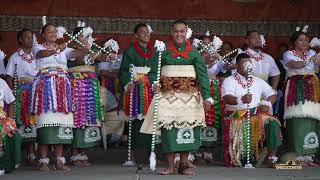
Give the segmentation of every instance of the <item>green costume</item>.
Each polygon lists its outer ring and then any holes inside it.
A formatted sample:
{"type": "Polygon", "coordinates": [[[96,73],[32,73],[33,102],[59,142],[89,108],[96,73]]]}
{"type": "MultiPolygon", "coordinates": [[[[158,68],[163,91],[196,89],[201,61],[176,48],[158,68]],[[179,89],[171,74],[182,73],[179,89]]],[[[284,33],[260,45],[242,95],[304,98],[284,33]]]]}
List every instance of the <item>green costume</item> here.
{"type": "Polygon", "coordinates": [[[161,128],[161,133],[162,149],[164,153],[173,152],[181,152],[185,151],[189,152],[198,150],[201,144],[200,137],[200,130],[205,124],[204,110],[202,104],[202,99],[206,100],[211,97],[210,92],[209,83],[206,66],[203,59],[198,50],[192,48],[190,41],[179,45],[170,42],[166,50],[163,54],[162,59],[161,84],[162,88],[159,97],[158,118],[158,124],[161,128]],[[165,90],[163,88],[170,86],[171,80],[175,83],[180,78],[178,88],[170,87],[165,90]],[[182,84],[191,84],[193,84],[185,86],[182,84]],[[167,85],[164,81],[170,82],[167,85]]]}
{"type": "MultiPolygon", "coordinates": [[[[125,98],[124,88],[130,81],[130,66],[131,64],[137,67],[148,67],[151,69],[147,75],[148,81],[150,82],[149,86],[151,87],[154,81],[156,80],[158,53],[155,51],[150,43],[145,47],[142,46],[137,42],[131,44],[129,48],[124,52],[122,61],[119,72],[119,76],[121,89],[122,93],[121,92],[122,99],[120,107],[122,107],[126,114],[129,115],[128,112],[129,109],[125,110],[125,102],[124,104],[125,98]]],[[[151,140],[151,135],[145,134],[139,132],[142,124],[144,120],[142,119],[135,119],[132,123],[132,142],[133,148],[150,148],[151,140]]],[[[144,109],[148,109],[145,106],[144,109]]]]}

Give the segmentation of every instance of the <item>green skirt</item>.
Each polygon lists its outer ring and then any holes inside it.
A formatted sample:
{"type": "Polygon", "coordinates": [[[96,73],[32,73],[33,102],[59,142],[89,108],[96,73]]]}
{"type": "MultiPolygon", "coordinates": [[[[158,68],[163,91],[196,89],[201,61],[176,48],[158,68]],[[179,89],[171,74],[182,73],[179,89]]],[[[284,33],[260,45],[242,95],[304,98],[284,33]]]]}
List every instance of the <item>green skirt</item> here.
{"type": "Polygon", "coordinates": [[[40,144],[71,144],[72,142],[73,136],[73,132],[71,127],[46,127],[42,128],[39,128],[37,131],[37,142],[40,144]]]}
{"type": "Polygon", "coordinates": [[[201,136],[202,146],[207,147],[214,147],[218,146],[222,144],[221,131],[221,129],[218,129],[212,126],[208,126],[206,127],[201,129],[201,136]]]}
{"type": "Polygon", "coordinates": [[[286,125],[288,142],[290,151],[296,153],[296,155],[300,155],[313,154],[318,152],[319,150],[319,121],[311,118],[292,118],[286,120],[286,125]]]}
{"type": "Polygon", "coordinates": [[[72,148],[90,148],[95,147],[100,143],[101,139],[101,135],[100,128],[98,127],[86,127],[85,129],[75,128],[73,130],[73,135],[74,137],[72,143],[72,148]]]}
{"type": "Polygon", "coordinates": [[[188,128],[180,128],[182,129],[173,128],[170,130],[163,128],[161,128],[161,135],[162,149],[163,153],[176,152],[185,152],[183,151],[190,152],[194,152],[198,150],[201,145],[200,136],[201,127],[196,127],[192,129],[188,128]]]}
{"type": "Polygon", "coordinates": [[[37,133],[37,129],[36,129],[35,125],[21,125],[19,128],[19,132],[22,138],[23,138],[23,142],[36,142],[37,133]]]}
{"type": "Polygon", "coordinates": [[[151,148],[151,144],[152,136],[153,135],[149,134],[140,133],[140,129],[142,125],[144,120],[140,120],[136,119],[137,120],[132,121],[132,145],[133,149],[149,149],[151,148]]]}
{"type": "Polygon", "coordinates": [[[22,139],[20,135],[19,134],[15,134],[14,136],[10,138],[7,136],[6,135],[3,139],[5,146],[4,144],[3,150],[4,152],[2,156],[0,156],[0,170],[4,169],[6,171],[4,172],[9,172],[13,170],[17,164],[21,163],[21,153],[22,155],[21,149],[21,145],[22,139]]]}

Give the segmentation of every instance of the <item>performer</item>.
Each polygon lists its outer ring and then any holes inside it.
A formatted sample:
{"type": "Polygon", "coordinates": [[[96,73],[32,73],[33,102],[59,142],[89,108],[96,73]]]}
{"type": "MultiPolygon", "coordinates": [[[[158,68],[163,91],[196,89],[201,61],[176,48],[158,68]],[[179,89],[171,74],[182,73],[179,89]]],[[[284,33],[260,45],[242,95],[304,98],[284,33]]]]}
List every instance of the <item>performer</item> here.
{"type": "Polygon", "coordinates": [[[178,173],[188,175],[195,175],[194,169],[189,167],[188,162],[188,158],[189,152],[193,152],[198,150],[200,146],[200,131],[205,125],[204,109],[209,110],[212,103],[212,98],[210,98],[210,92],[209,83],[206,66],[203,59],[198,51],[192,47],[191,43],[186,40],[187,24],[182,20],[173,22],[171,30],[172,39],[167,46],[167,51],[163,52],[162,62],[163,66],[161,72],[161,90],[158,85],[154,85],[154,90],[159,92],[158,126],[161,130],[162,151],[167,154],[168,168],[159,173],[163,175],[174,174],[174,153],[180,152],[180,165],[178,169],[178,173]],[[204,103],[201,99],[205,99],[204,103]]]}
{"type": "MultiPolygon", "coordinates": [[[[91,58],[96,60],[98,54],[93,54],[91,55],[86,55],[85,57],[81,57],[75,58],[75,61],[69,61],[68,66],[69,76],[71,84],[71,92],[73,101],[73,105],[74,113],[73,111],[74,124],[73,133],[72,152],[71,161],[73,165],[78,166],[89,166],[92,164],[88,162],[88,157],[86,151],[89,148],[95,147],[100,143],[101,139],[101,130],[100,132],[101,123],[103,120],[103,111],[101,103],[100,92],[100,88],[98,78],[95,72],[95,65],[85,65],[84,58],[91,58]]],[[[90,35],[79,35],[77,39],[84,44],[88,44],[88,39],[90,35]]],[[[78,27],[74,30],[73,35],[78,34],[84,27],[78,27]]],[[[81,45],[75,44],[73,49],[81,49],[81,45]]],[[[99,56],[101,59],[104,57],[99,56]]]]}
{"type": "Polygon", "coordinates": [[[16,125],[13,119],[14,110],[13,103],[15,100],[14,96],[6,82],[2,79],[0,79],[0,173],[12,171],[20,162],[21,158],[21,153],[20,148],[21,139],[20,135],[16,131],[16,125]],[[8,106],[8,116],[3,108],[5,102],[8,106]]]}
{"type": "Polygon", "coordinates": [[[48,149],[48,145],[54,145],[56,161],[55,164],[55,169],[60,170],[68,171],[71,169],[65,165],[66,162],[63,156],[63,144],[71,144],[73,137],[72,128],[74,124],[73,121],[72,106],[71,85],[67,73],[67,60],[83,56],[88,52],[89,47],[85,47],[84,49],[74,50],[70,48],[66,48],[66,44],[57,45],[57,30],[55,26],[51,24],[45,24],[41,30],[41,34],[45,41],[44,43],[33,46],[32,52],[36,59],[36,67],[39,72],[32,86],[32,94],[30,112],[36,115],[37,141],[39,144],[40,158],[39,162],[41,171],[48,171],[49,160],[47,157],[48,149]]]}
{"type": "Polygon", "coordinates": [[[268,158],[266,161],[267,165],[271,165],[276,162],[277,158],[276,156],[277,148],[281,145],[280,134],[280,122],[276,119],[270,116],[269,111],[276,98],[275,94],[271,87],[263,80],[255,76],[249,79],[248,73],[245,68],[246,66],[251,64],[249,55],[243,53],[236,56],[236,68],[237,72],[223,81],[221,93],[226,105],[225,110],[226,110],[225,115],[223,131],[224,151],[224,156],[226,165],[230,166],[243,166],[243,162],[246,158],[246,153],[250,151],[250,159],[256,162],[259,158],[260,146],[262,146],[265,139],[268,150],[268,158]],[[250,111],[250,126],[248,130],[247,126],[248,108],[250,111]],[[259,101],[262,97],[266,101],[259,101]]]}
{"type": "MultiPolygon", "coordinates": [[[[200,154],[196,152],[196,158],[199,163],[203,162],[203,160],[208,163],[213,162],[213,158],[212,147],[217,147],[215,148],[221,147],[222,141],[221,137],[222,133],[222,120],[224,112],[224,106],[223,102],[221,98],[221,81],[216,77],[220,72],[224,72],[231,67],[230,65],[221,61],[217,62],[220,56],[217,52],[214,54],[210,54],[206,51],[202,51],[202,56],[204,59],[207,66],[209,79],[210,83],[210,92],[211,96],[214,100],[214,103],[206,114],[205,118],[206,122],[206,127],[201,130],[201,134],[202,146],[204,146],[203,150],[200,154]]],[[[206,46],[210,43],[210,36],[201,36],[199,39],[203,41],[206,46]]],[[[221,153],[221,159],[223,158],[223,154],[221,153]]]]}
{"type": "MultiPolygon", "coordinates": [[[[266,81],[268,81],[269,76],[271,79],[271,87],[274,89],[275,93],[280,79],[280,72],[273,58],[269,55],[261,51],[262,44],[261,41],[260,35],[258,31],[252,30],[254,31],[249,31],[246,33],[245,40],[247,47],[248,48],[243,51],[247,54],[253,59],[252,63],[254,66],[254,75],[266,81]]],[[[235,59],[234,58],[233,63],[235,63],[235,59]]]]}
{"type": "Polygon", "coordinates": [[[158,56],[156,52],[153,47],[153,45],[150,41],[150,34],[151,32],[146,23],[142,23],[135,26],[134,31],[136,41],[131,44],[129,48],[125,50],[121,64],[119,72],[120,86],[122,91],[124,91],[120,107],[122,107],[122,109],[127,116],[129,116],[130,97],[130,93],[133,92],[133,114],[132,114],[135,119],[132,123],[132,136],[133,148],[136,152],[138,149],[143,150],[149,150],[151,142],[151,135],[145,134],[139,132],[145,116],[152,99],[153,94],[152,93],[151,86],[156,79],[157,66],[157,62],[158,56]],[[135,66],[136,73],[138,74],[134,82],[130,82],[130,71],[129,69],[131,64],[135,66]]]}
{"type": "Polygon", "coordinates": [[[292,45],[293,49],[284,53],[283,59],[285,67],[287,71],[287,79],[285,91],[285,101],[284,118],[286,122],[287,135],[289,146],[289,150],[297,155],[297,159],[303,166],[317,166],[313,161],[312,154],[316,154],[319,150],[319,129],[320,111],[319,113],[320,105],[320,89],[319,80],[315,74],[315,69],[320,63],[319,57],[314,50],[308,50],[309,46],[309,39],[306,33],[301,31],[295,31],[290,38],[290,44],[292,45]]]}
{"type": "MultiPolygon", "coordinates": [[[[117,56],[111,57],[109,61],[105,62],[98,62],[98,70],[97,72],[101,82],[101,97],[103,101],[104,111],[105,128],[108,139],[108,145],[113,144],[118,145],[119,141],[123,135],[125,122],[119,120],[118,112],[119,100],[120,96],[119,85],[119,80],[118,76],[121,63],[122,55],[118,55],[119,46],[114,46],[114,48],[108,47],[114,54],[118,54],[117,56]]],[[[105,42],[105,47],[110,41],[117,42],[112,39],[110,39],[105,42]]]]}
{"type": "Polygon", "coordinates": [[[13,90],[14,86],[13,79],[15,75],[14,73],[16,68],[18,83],[17,95],[16,104],[16,122],[19,132],[23,139],[26,145],[27,155],[27,163],[30,165],[36,165],[37,163],[35,160],[35,144],[37,135],[35,125],[35,116],[30,115],[29,111],[31,96],[32,83],[34,78],[38,72],[36,69],[36,63],[33,55],[31,51],[33,44],[33,35],[31,30],[27,29],[23,29],[17,33],[17,37],[18,43],[20,47],[9,59],[6,70],[8,84],[13,90]]]}

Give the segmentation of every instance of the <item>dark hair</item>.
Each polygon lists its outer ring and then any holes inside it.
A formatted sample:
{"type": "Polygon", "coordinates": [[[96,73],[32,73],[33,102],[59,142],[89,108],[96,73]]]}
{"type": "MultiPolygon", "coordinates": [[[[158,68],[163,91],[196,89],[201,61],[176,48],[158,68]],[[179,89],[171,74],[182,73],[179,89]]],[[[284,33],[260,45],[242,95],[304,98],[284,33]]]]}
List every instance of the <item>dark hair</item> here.
{"type": "Polygon", "coordinates": [[[175,21],[171,24],[171,28],[172,27],[177,24],[183,24],[187,26],[189,24],[185,23],[187,22],[181,19],[179,19],[175,21]]]}
{"type": "Polygon", "coordinates": [[[200,40],[203,40],[207,38],[211,39],[210,38],[210,36],[205,35],[201,35],[197,38],[200,40]]]}
{"type": "Polygon", "coordinates": [[[242,59],[249,58],[251,57],[247,54],[245,53],[241,53],[237,55],[236,59],[236,63],[239,63],[242,59]]]}
{"type": "Polygon", "coordinates": [[[260,33],[256,30],[251,30],[247,31],[245,35],[245,39],[246,39],[253,33],[258,33],[258,34],[260,33]]]}
{"type": "Polygon", "coordinates": [[[25,34],[23,33],[30,32],[32,33],[33,32],[29,29],[23,29],[19,31],[18,30],[17,37],[17,41],[19,45],[21,45],[20,38],[25,34]]]}
{"type": "Polygon", "coordinates": [[[85,28],[83,27],[79,27],[75,28],[73,32],[73,36],[74,36],[82,30],[85,28]]]}
{"type": "Polygon", "coordinates": [[[288,44],[284,43],[280,43],[278,46],[278,48],[285,47],[286,49],[290,49],[289,48],[288,44]]]}
{"type": "Polygon", "coordinates": [[[41,30],[41,35],[44,34],[44,33],[47,29],[49,26],[54,26],[54,27],[56,26],[50,23],[48,23],[44,25],[41,30]]]}
{"type": "Polygon", "coordinates": [[[134,33],[137,34],[139,29],[142,27],[147,27],[147,24],[145,23],[141,23],[137,24],[134,28],[134,33]]]}
{"type": "Polygon", "coordinates": [[[233,46],[231,42],[229,41],[225,41],[224,40],[223,45],[229,45],[232,50],[233,48],[233,46]]]}
{"type": "Polygon", "coordinates": [[[294,32],[291,36],[289,40],[289,43],[292,45],[294,45],[294,42],[298,39],[300,35],[306,35],[308,37],[307,33],[301,31],[298,31],[294,32]]]}

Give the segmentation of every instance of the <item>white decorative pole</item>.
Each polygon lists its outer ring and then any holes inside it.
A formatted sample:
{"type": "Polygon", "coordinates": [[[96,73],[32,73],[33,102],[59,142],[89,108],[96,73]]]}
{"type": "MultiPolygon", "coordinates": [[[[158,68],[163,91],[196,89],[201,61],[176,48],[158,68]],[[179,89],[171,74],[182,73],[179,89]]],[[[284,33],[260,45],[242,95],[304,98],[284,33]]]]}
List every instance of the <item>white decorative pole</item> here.
{"type": "MultiPolygon", "coordinates": [[[[251,122],[250,107],[250,103],[247,103],[247,113],[246,122],[246,127],[245,127],[247,132],[246,135],[246,140],[244,140],[248,143],[246,143],[247,147],[246,156],[247,160],[246,164],[244,168],[254,168],[250,162],[251,146],[250,138],[251,132],[251,122]]],[[[243,65],[245,65],[245,73],[246,71],[248,75],[247,84],[247,94],[250,94],[250,89],[252,81],[253,76],[252,78],[253,65],[249,62],[247,62],[243,65]]]]}
{"type": "MultiPolygon", "coordinates": [[[[126,166],[132,166],[136,164],[131,160],[131,156],[132,138],[132,130],[133,112],[133,91],[131,91],[130,94],[130,99],[129,116],[129,121],[128,144],[128,157],[127,161],[122,165],[126,166]]],[[[130,64],[130,83],[134,83],[134,79],[135,75],[134,70],[134,65],[132,64],[130,64]]]]}
{"type": "MultiPolygon", "coordinates": [[[[158,106],[159,96],[159,92],[156,92],[155,95],[153,118],[152,138],[151,151],[150,157],[149,158],[150,168],[153,172],[155,170],[156,166],[156,156],[155,151],[156,133],[156,128],[158,116],[158,106]]],[[[158,58],[157,76],[155,81],[154,84],[160,85],[159,81],[160,81],[161,68],[161,64],[162,52],[166,50],[165,44],[161,41],[156,40],[155,43],[155,47],[159,53],[158,58]]]]}

